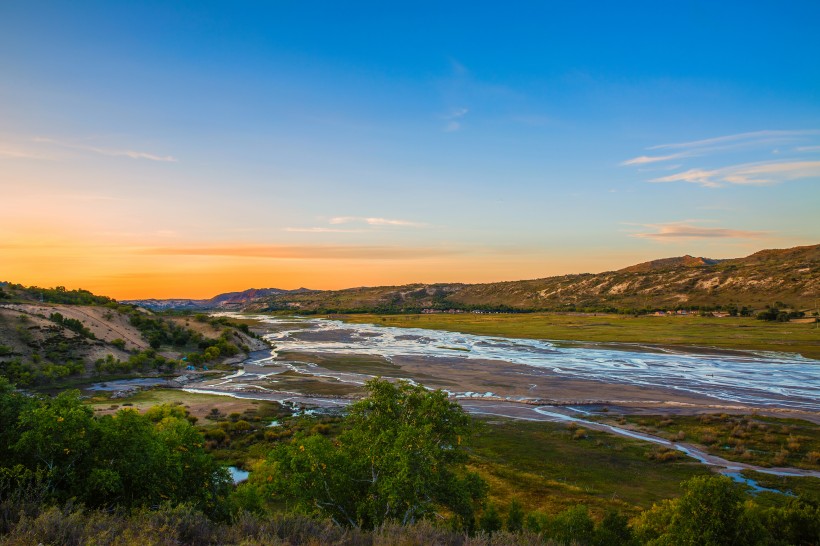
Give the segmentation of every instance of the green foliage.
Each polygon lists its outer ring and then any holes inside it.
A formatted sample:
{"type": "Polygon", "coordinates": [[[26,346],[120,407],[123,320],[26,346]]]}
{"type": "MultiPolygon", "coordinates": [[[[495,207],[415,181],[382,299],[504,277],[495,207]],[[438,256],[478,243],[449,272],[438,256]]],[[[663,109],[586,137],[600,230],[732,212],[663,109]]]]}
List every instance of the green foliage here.
{"type": "Polygon", "coordinates": [[[575,505],[553,516],[535,512],[526,515],[524,519],[524,528],[530,532],[537,533],[544,539],[557,544],[577,546],[631,546],[639,543],[629,526],[627,517],[615,512],[610,512],[605,515],[601,522],[596,525],[585,505],[575,505]]]}
{"type": "Polygon", "coordinates": [[[65,318],[60,312],[50,313],[49,319],[54,322],[87,338],[94,339],[95,337],[91,331],[86,327],[83,324],[80,320],[71,318],[65,318]]]}
{"type": "Polygon", "coordinates": [[[229,505],[226,501],[230,482],[229,474],[205,452],[203,436],[189,423],[183,410],[177,407],[157,407],[144,416],[132,410],[122,410],[115,414],[95,418],[90,407],[81,402],[78,391],[66,391],[52,399],[32,399],[16,394],[7,383],[0,379],[0,475],[18,476],[17,480],[0,483],[0,500],[12,496],[15,491],[29,486],[36,477],[46,499],[59,502],[75,499],[89,507],[126,508],[158,505],[162,503],[190,503],[214,516],[226,517],[229,505]]]}
{"type": "Polygon", "coordinates": [[[366,384],[369,396],[352,405],[343,425],[343,431],[335,441],[320,435],[298,435],[292,442],[278,446],[270,455],[266,466],[260,474],[269,476],[268,489],[280,500],[295,503],[300,510],[328,517],[345,526],[372,528],[389,520],[405,524],[431,517],[442,507],[454,514],[457,526],[471,528],[475,511],[484,495],[487,487],[479,478],[465,470],[466,455],[462,445],[471,428],[469,417],[441,391],[430,392],[422,387],[403,382],[395,384],[376,378],[366,384]]]}
{"type": "Polygon", "coordinates": [[[115,302],[111,298],[95,295],[91,292],[83,289],[69,290],[62,286],[51,288],[43,288],[35,286],[26,287],[19,284],[9,284],[8,287],[12,292],[22,296],[27,299],[51,303],[79,305],[103,305],[115,302]]]}
{"type": "Polygon", "coordinates": [[[507,531],[514,533],[520,532],[523,530],[524,524],[525,513],[521,504],[517,499],[513,499],[510,504],[506,524],[507,531]]]}
{"type": "Polygon", "coordinates": [[[777,306],[769,307],[756,315],[756,318],[760,320],[768,321],[787,322],[794,318],[803,318],[806,314],[801,311],[792,311],[782,310],[777,306]]]}
{"type": "Polygon", "coordinates": [[[583,505],[577,505],[560,513],[553,518],[546,533],[549,537],[562,544],[569,544],[574,543],[587,544],[591,543],[594,537],[595,525],[589,514],[587,507],[583,505]]]}
{"type": "Polygon", "coordinates": [[[501,530],[503,522],[501,517],[497,509],[494,504],[490,503],[484,510],[479,519],[479,527],[481,531],[489,535],[491,535],[501,530]]]}
{"type": "Polygon", "coordinates": [[[611,511],[605,515],[603,519],[596,528],[592,544],[596,546],[608,546],[612,545],[625,546],[629,546],[638,543],[630,528],[627,516],[611,511]]]}
{"type": "Polygon", "coordinates": [[[700,476],[683,483],[684,494],[678,499],[663,501],[640,515],[632,525],[642,543],[650,545],[727,545],[747,546],[770,544],[816,544],[820,539],[820,507],[794,499],[785,504],[774,507],[765,508],[746,500],[738,485],[724,476],[700,476]]]}
{"type": "Polygon", "coordinates": [[[162,372],[172,372],[180,365],[179,361],[169,359],[159,354],[153,349],[148,349],[130,355],[127,360],[122,361],[109,354],[104,358],[97,359],[94,364],[95,371],[99,374],[105,373],[110,374],[153,371],[162,372]]]}
{"type": "Polygon", "coordinates": [[[162,318],[148,315],[134,309],[129,311],[129,320],[132,325],[138,329],[153,349],[157,349],[164,345],[168,345],[176,347],[183,347],[191,343],[199,343],[203,340],[201,335],[162,318]]]}

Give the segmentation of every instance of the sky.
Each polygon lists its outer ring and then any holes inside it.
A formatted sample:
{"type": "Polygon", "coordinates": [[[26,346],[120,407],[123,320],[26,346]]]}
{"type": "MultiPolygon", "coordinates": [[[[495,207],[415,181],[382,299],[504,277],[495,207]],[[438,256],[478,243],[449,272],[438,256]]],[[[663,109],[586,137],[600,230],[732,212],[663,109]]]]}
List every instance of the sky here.
{"type": "Polygon", "coordinates": [[[28,285],[80,287],[117,298],[202,297],[254,287],[327,289],[418,282],[487,282],[616,269],[647,260],[688,254],[719,259],[820,242],[820,2],[761,2],[348,2],[76,1],[6,0],[0,2],[0,279],[28,285]]]}

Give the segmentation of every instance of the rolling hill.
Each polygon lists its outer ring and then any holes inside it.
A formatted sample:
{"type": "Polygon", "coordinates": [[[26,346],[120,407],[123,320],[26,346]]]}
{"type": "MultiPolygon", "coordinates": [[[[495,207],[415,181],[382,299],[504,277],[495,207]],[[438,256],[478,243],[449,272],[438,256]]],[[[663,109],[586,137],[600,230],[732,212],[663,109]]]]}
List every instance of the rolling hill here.
{"type": "Polygon", "coordinates": [[[414,284],[399,286],[365,287],[326,291],[302,289],[294,290],[263,289],[223,294],[207,300],[134,300],[127,302],[154,309],[214,309],[256,311],[292,310],[302,312],[350,312],[354,311],[411,312],[426,309],[471,309],[528,311],[539,310],[574,310],[578,309],[615,310],[654,308],[664,309],[725,306],[731,304],[757,309],[770,305],[800,309],[814,308],[816,299],[820,297],[820,244],[786,249],[764,250],[743,258],[721,260],[702,257],[686,256],[660,259],[609,272],[565,275],[539,279],[479,284],[414,284]]]}

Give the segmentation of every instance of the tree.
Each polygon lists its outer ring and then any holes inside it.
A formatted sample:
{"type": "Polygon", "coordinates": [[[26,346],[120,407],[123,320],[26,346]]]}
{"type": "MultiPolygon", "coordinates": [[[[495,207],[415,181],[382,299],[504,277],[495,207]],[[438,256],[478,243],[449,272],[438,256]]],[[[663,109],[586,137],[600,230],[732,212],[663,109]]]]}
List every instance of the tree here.
{"type": "Polygon", "coordinates": [[[47,474],[47,486],[50,492],[58,498],[65,499],[81,487],[89,467],[88,460],[90,449],[96,438],[96,430],[92,409],[81,402],[79,390],[63,391],[55,398],[42,401],[27,411],[21,413],[19,418],[20,436],[14,447],[17,456],[29,466],[42,468],[47,474]]]}
{"type": "Polygon", "coordinates": [[[678,499],[664,501],[642,514],[636,524],[639,537],[647,544],[668,545],[716,546],[727,544],[746,544],[740,539],[741,521],[744,510],[742,502],[742,494],[737,485],[725,476],[697,476],[683,483],[684,494],[678,499]]]}
{"type": "Polygon", "coordinates": [[[394,384],[378,378],[367,382],[368,397],[352,405],[344,422],[344,431],[334,440],[318,435],[296,437],[293,441],[274,450],[269,458],[267,472],[256,473],[269,476],[271,493],[284,502],[295,502],[298,509],[328,517],[345,526],[373,528],[388,520],[406,524],[432,516],[442,507],[454,514],[458,527],[472,529],[475,511],[486,493],[486,484],[476,475],[466,471],[463,444],[471,429],[471,421],[458,404],[450,401],[443,391],[431,391],[404,381],[394,384]]]}
{"type": "Polygon", "coordinates": [[[494,504],[490,503],[483,512],[479,520],[479,526],[482,531],[487,534],[490,535],[502,529],[502,520],[500,515],[494,504]]]}
{"type": "Polygon", "coordinates": [[[525,514],[523,509],[520,503],[517,499],[513,499],[510,504],[506,523],[506,529],[510,532],[515,533],[520,532],[523,530],[525,514]]]}

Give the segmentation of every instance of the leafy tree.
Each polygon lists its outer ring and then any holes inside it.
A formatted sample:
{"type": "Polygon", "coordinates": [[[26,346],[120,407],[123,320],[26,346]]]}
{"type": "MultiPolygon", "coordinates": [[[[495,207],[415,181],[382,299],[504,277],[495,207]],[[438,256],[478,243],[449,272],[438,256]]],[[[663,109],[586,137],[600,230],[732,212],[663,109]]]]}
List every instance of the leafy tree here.
{"type": "Polygon", "coordinates": [[[583,505],[576,505],[556,515],[549,525],[548,535],[559,543],[568,544],[578,543],[581,544],[589,544],[594,539],[594,523],[589,514],[587,507],[583,505]]]}
{"type": "Polygon", "coordinates": [[[87,460],[95,435],[92,409],[81,402],[79,391],[72,390],[63,392],[55,398],[42,401],[29,410],[20,414],[19,425],[22,432],[14,448],[21,460],[32,466],[43,468],[47,473],[47,487],[59,498],[68,498],[69,492],[78,490],[83,482],[84,474],[88,468],[87,460]]]}
{"type": "Polygon", "coordinates": [[[20,416],[30,408],[33,399],[15,392],[14,386],[8,382],[5,378],[0,377],[0,464],[4,465],[11,461],[13,453],[12,448],[17,442],[20,436],[19,422],[20,416]]]}
{"type": "Polygon", "coordinates": [[[513,499],[510,504],[506,523],[506,530],[513,533],[521,532],[523,530],[525,514],[523,509],[520,503],[517,499],[513,499]]]}
{"type": "Polygon", "coordinates": [[[483,512],[479,520],[479,527],[483,532],[491,535],[492,534],[502,529],[502,520],[500,515],[494,504],[490,503],[483,512]]]}
{"type": "Polygon", "coordinates": [[[683,483],[684,494],[678,499],[664,501],[640,515],[635,525],[639,536],[645,544],[670,545],[698,545],[706,546],[744,543],[739,540],[740,523],[743,512],[742,494],[738,487],[726,476],[697,476],[683,483]]]}
{"type": "Polygon", "coordinates": [[[373,528],[388,520],[406,524],[432,516],[442,507],[454,514],[459,527],[471,529],[475,511],[486,493],[486,485],[477,476],[466,471],[463,444],[471,429],[471,421],[458,404],[450,401],[444,392],[432,392],[404,381],[394,384],[378,378],[367,382],[368,396],[351,406],[344,424],[345,429],[334,441],[320,435],[298,436],[290,443],[278,446],[270,455],[266,472],[271,492],[279,499],[295,503],[298,509],[328,517],[345,526],[373,528]]]}
{"type": "Polygon", "coordinates": [[[608,546],[613,545],[626,546],[638,544],[629,526],[628,517],[613,511],[607,513],[603,519],[596,528],[592,544],[596,546],[608,546]]]}

